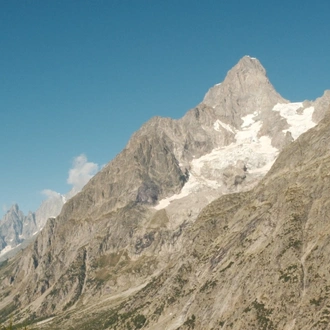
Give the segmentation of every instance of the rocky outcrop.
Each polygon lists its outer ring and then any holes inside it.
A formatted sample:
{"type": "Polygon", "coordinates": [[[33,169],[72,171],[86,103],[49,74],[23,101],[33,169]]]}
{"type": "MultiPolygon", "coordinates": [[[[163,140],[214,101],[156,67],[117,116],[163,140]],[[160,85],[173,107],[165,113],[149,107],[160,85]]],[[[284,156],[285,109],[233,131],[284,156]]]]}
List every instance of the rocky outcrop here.
{"type": "Polygon", "coordinates": [[[313,114],[313,119],[315,122],[319,122],[322,118],[323,119],[326,113],[330,100],[330,90],[326,90],[323,95],[322,97],[316,99],[314,103],[313,103],[315,107],[315,110],[313,114]]]}

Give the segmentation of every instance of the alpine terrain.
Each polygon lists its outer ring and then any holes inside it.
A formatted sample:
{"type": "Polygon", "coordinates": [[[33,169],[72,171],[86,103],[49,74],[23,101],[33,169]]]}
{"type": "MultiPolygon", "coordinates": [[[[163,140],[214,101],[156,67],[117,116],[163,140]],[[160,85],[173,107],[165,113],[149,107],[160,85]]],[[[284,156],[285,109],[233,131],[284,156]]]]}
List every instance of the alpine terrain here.
{"type": "Polygon", "coordinates": [[[36,212],[29,212],[27,216],[25,216],[16,203],[11,207],[0,221],[0,261],[6,260],[9,257],[16,254],[19,250],[26,247],[30,241],[34,239],[36,234],[43,228],[48,218],[57,216],[60,212],[65,201],[65,196],[53,194],[51,197],[42,202],[40,206],[36,212]]]}
{"type": "MultiPolygon", "coordinates": [[[[2,219],[0,219],[0,262],[12,257],[22,249],[24,249],[30,242],[34,240],[36,236],[45,225],[48,218],[54,218],[58,216],[65,202],[78,193],[81,189],[80,185],[79,185],[72,188],[68,193],[64,195],[51,191],[47,194],[48,198],[43,201],[38,209],[34,212],[29,212],[27,216],[24,215],[17,204],[14,204],[6,213],[2,219]]],[[[83,178],[80,183],[83,187],[85,181],[89,178],[83,178]]],[[[78,159],[84,157],[82,154],[78,159]]]]}
{"type": "MultiPolygon", "coordinates": [[[[6,324],[11,320],[19,326],[28,325],[36,329],[151,329],[155,330],[202,329],[327,329],[330,321],[330,146],[330,90],[315,101],[291,103],[280,96],[269,81],[265,70],[257,59],[245,56],[228,73],[223,82],[212,87],[205,96],[203,101],[179,120],[156,117],[144,124],[131,138],[124,150],[91,179],[79,193],[65,203],[60,214],[54,218],[50,218],[32,243],[14,257],[0,265],[0,323],[6,324]]],[[[20,218],[20,211],[16,208],[12,211],[20,218]]]]}

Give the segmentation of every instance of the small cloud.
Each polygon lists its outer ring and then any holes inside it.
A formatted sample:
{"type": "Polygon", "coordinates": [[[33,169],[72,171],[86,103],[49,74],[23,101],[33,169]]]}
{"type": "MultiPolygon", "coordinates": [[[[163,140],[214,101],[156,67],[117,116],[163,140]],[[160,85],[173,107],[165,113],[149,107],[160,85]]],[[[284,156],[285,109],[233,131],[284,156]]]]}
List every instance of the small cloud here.
{"type": "Polygon", "coordinates": [[[44,189],[43,191],[42,189],[42,194],[46,196],[48,198],[58,197],[60,194],[58,192],[48,189],[44,189]]]}
{"type": "Polygon", "coordinates": [[[74,192],[79,192],[88,181],[98,172],[99,168],[98,164],[92,162],[88,162],[87,159],[86,155],[82,154],[73,159],[75,160],[73,162],[73,166],[69,171],[69,176],[67,180],[67,183],[73,185],[72,190],[76,191],[74,192]]]}
{"type": "Polygon", "coordinates": [[[99,168],[98,164],[92,162],[88,162],[86,155],[82,154],[74,158],[73,162],[72,167],[69,171],[69,175],[67,179],[68,184],[72,185],[71,190],[65,194],[62,195],[59,193],[50,189],[46,189],[42,190],[42,194],[47,197],[46,201],[47,200],[60,197],[60,195],[64,203],[68,199],[80,192],[84,185],[98,172],[99,168]]]}

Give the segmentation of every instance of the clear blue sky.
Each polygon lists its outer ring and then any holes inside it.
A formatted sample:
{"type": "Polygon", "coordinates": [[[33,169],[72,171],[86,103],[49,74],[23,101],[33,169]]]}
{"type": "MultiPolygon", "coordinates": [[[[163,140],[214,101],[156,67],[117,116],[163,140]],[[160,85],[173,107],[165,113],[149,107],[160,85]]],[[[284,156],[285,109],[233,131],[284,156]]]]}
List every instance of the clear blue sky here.
{"type": "Polygon", "coordinates": [[[201,101],[208,88],[223,80],[228,70],[247,54],[258,58],[264,66],[272,83],[282,96],[293,101],[312,100],[322,95],[324,90],[330,88],[330,1],[254,1],[134,0],[0,0],[0,135],[1,149],[0,172],[0,204],[4,210],[16,201],[25,213],[38,207],[44,197],[40,192],[46,188],[66,194],[71,186],[66,182],[74,157],[85,154],[90,162],[105,164],[123,149],[131,135],[147,120],[156,115],[178,118],[201,101]]]}

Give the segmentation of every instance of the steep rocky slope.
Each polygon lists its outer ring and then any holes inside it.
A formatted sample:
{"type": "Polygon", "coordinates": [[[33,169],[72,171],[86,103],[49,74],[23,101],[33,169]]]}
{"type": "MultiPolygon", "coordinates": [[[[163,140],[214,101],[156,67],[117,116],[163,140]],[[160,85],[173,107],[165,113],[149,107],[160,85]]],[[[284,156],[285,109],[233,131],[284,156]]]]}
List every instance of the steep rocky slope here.
{"type": "MultiPolygon", "coordinates": [[[[200,329],[236,328],[249,329],[294,328],[305,322],[299,315],[298,308],[307,308],[307,301],[313,301],[318,309],[327,298],[326,291],[313,298],[307,286],[315,285],[309,274],[317,274],[317,266],[308,273],[308,258],[314,249],[307,233],[312,232],[317,243],[317,232],[327,228],[313,224],[314,218],[322,218],[323,211],[316,206],[325,202],[326,187],[321,179],[325,180],[327,145],[319,141],[327,141],[327,117],[318,126],[297,139],[300,134],[316,124],[311,120],[317,103],[309,102],[291,104],[278,95],[267,79],[265,71],[256,59],[244,57],[228,74],[224,82],[213,87],[205,97],[203,102],[179,120],[155,117],[134,134],[125,149],[93,178],[80,193],[66,203],[58,217],[49,220],[32,245],[0,268],[0,317],[3,321],[14,311],[14,321],[27,320],[36,323],[38,319],[55,315],[55,319],[37,326],[46,329],[69,328],[90,329],[124,329],[128,328],[163,329],[193,328],[200,329]],[[267,176],[256,186],[270,167],[281,149],[285,148],[267,176]],[[311,221],[311,229],[307,220],[312,211],[316,212],[311,221]]],[[[317,102],[319,120],[326,112],[327,96],[317,102]]],[[[309,322],[319,322],[312,315],[309,322]]]]}

